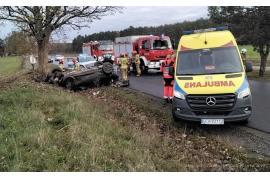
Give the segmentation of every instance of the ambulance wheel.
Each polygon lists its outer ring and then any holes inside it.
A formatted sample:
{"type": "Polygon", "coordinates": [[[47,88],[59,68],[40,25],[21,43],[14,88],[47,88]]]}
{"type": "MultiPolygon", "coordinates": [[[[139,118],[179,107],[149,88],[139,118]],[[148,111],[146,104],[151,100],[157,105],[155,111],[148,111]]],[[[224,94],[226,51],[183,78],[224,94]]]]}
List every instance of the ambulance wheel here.
{"type": "Polygon", "coordinates": [[[74,88],[74,79],[70,78],[68,78],[65,83],[65,87],[70,90],[73,90],[74,88]]]}
{"type": "Polygon", "coordinates": [[[244,119],[244,120],[237,122],[241,125],[247,125],[249,121],[249,119],[244,119]]]}
{"type": "Polygon", "coordinates": [[[172,115],[173,119],[174,122],[178,122],[183,121],[181,119],[177,118],[174,111],[172,111],[172,115]]]}

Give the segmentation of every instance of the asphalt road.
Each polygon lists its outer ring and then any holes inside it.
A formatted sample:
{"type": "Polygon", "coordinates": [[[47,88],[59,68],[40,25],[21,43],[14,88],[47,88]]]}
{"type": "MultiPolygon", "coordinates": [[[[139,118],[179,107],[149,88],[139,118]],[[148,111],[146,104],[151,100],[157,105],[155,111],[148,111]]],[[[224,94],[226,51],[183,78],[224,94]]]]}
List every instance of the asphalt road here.
{"type": "MultiPolygon", "coordinates": [[[[269,133],[270,133],[270,81],[257,81],[252,80],[250,83],[253,101],[253,112],[251,117],[247,126],[255,129],[269,133]]],[[[146,75],[144,75],[140,77],[139,78],[133,75],[130,76],[130,88],[158,97],[163,97],[163,89],[162,84],[163,86],[162,76],[159,74],[155,72],[151,72],[146,75]]]]}

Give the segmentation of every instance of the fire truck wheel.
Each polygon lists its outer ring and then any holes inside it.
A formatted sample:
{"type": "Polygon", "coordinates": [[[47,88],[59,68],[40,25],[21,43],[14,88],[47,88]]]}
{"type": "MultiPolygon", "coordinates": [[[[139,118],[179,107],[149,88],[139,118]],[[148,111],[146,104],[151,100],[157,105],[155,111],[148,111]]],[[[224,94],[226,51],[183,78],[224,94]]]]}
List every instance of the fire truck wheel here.
{"type": "Polygon", "coordinates": [[[141,61],[141,66],[140,64],[141,72],[145,74],[148,72],[148,67],[146,66],[145,65],[143,61],[141,61]]]}

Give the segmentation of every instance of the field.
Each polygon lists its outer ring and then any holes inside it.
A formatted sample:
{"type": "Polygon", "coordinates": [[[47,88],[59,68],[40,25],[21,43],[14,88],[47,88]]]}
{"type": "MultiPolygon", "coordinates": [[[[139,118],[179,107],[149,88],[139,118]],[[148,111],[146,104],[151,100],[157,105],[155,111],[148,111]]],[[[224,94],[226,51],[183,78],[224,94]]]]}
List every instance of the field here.
{"type": "Polygon", "coordinates": [[[15,56],[13,57],[8,57],[0,58],[0,76],[7,75],[9,75],[19,70],[21,66],[21,61],[19,57],[15,57],[15,56]]]}
{"type": "MultiPolygon", "coordinates": [[[[253,61],[253,64],[256,65],[260,65],[260,56],[258,52],[254,51],[253,47],[250,45],[240,45],[238,46],[240,51],[244,48],[247,49],[247,59],[253,61]]],[[[269,67],[270,63],[270,57],[269,55],[267,64],[269,67]]]]}

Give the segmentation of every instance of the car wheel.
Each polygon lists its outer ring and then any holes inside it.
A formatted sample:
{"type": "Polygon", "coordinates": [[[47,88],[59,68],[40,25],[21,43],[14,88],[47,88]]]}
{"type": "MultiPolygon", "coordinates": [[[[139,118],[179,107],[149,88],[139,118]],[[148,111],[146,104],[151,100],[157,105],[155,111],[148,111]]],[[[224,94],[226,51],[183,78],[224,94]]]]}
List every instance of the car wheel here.
{"type": "Polygon", "coordinates": [[[65,83],[65,87],[70,90],[73,90],[75,85],[74,84],[74,79],[70,78],[68,78],[65,83]]]}
{"type": "Polygon", "coordinates": [[[109,74],[113,73],[113,64],[112,64],[109,62],[105,62],[104,64],[103,62],[103,66],[102,69],[104,73],[105,74],[109,74]]]}

